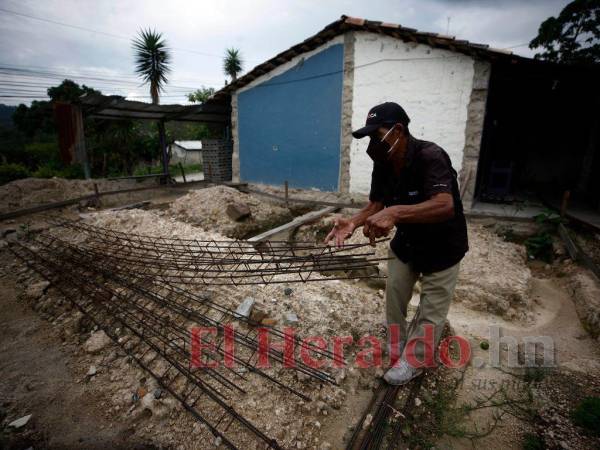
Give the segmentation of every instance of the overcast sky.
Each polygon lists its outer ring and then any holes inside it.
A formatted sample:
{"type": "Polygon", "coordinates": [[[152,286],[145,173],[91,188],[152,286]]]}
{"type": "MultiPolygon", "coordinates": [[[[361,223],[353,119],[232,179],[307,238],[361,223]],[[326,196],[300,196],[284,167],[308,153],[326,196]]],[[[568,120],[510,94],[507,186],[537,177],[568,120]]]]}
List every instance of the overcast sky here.
{"type": "MultiPolygon", "coordinates": [[[[219,0],[210,1],[144,0],[0,0],[0,95],[36,96],[44,93],[47,86],[55,85],[67,77],[101,90],[104,94],[120,94],[148,102],[148,90],[135,79],[131,40],[140,28],[150,27],[162,32],[172,50],[172,72],[168,89],[160,103],[180,103],[185,101],[184,94],[201,85],[222,88],[225,78],[222,71],[222,58],[225,48],[234,46],[242,51],[245,71],[314,34],[344,14],[352,16],[395,23],[425,31],[451,34],[459,38],[503,48],[512,47],[513,52],[527,56],[533,55],[526,45],[536,34],[540,23],[549,16],[558,14],[569,1],[555,0],[353,0],[253,0],[241,1],[219,0]],[[27,70],[28,76],[9,76],[6,67],[27,70]],[[17,15],[13,13],[40,18],[47,22],[17,15]]],[[[8,104],[29,103],[32,99],[3,97],[0,102],[8,104]]]]}

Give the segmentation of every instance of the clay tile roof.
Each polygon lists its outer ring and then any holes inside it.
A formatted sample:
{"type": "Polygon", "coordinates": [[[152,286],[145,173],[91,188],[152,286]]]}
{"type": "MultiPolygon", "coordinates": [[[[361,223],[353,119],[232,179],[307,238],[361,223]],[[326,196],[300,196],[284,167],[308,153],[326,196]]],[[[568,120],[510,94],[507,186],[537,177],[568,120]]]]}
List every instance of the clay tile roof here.
{"type": "Polygon", "coordinates": [[[470,55],[477,58],[491,60],[503,59],[511,62],[526,61],[534,61],[529,58],[514,55],[508,50],[491,48],[484,44],[472,43],[466,40],[458,40],[454,37],[436,33],[423,32],[396,24],[368,20],[361,18],[351,17],[343,15],[340,19],[328,25],[321,31],[289,49],[284,51],[267,61],[257,66],[249,72],[215,93],[208,102],[221,100],[232,92],[248,84],[260,76],[300,54],[314,49],[335,37],[348,31],[364,31],[388,35],[402,40],[415,42],[470,55]]]}

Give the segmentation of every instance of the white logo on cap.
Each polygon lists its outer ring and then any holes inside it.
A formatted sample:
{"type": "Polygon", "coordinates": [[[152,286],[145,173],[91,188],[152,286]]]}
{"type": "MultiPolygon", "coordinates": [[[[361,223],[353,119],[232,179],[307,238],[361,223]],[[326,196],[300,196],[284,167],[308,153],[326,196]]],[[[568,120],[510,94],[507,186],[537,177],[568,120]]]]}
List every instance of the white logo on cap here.
{"type": "Polygon", "coordinates": [[[377,116],[377,114],[375,113],[369,113],[368,116],[368,118],[373,118],[377,116]]]}

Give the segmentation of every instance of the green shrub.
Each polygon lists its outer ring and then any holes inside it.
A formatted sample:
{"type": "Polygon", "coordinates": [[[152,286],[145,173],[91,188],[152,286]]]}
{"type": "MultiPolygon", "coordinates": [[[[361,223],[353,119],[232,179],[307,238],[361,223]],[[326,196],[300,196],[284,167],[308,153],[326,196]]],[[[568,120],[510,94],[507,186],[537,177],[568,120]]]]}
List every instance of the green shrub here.
{"type": "Polygon", "coordinates": [[[12,164],[0,164],[0,184],[5,184],[11,181],[26,178],[30,176],[28,169],[24,165],[19,164],[10,163],[12,164]]]}
{"type": "MultiPolygon", "coordinates": [[[[136,169],[133,173],[133,175],[138,176],[152,174],[160,174],[163,172],[162,165],[157,166],[152,166],[140,167],[136,169]]],[[[191,164],[183,165],[186,174],[198,172],[202,171],[202,164],[198,163],[199,164],[191,164]]],[[[177,176],[181,175],[181,170],[178,164],[176,165],[169,165],[169,171],[172,176],[177,176]]]]}
{"type": "Polygon", "coordinates": [[[533,433],[525,433],[523,440],[523,450],[545,450],[545,445],[543,439],[539,436],[533,433]]]}
{"type": "Polygon", "coordinates": [[[86,176],[84,174],[83,167],[79,164],[73,164],[66,167],[60,171],[60,177],[68,179],[82,179],[86,176]]]}
{"type": "Polygon", "coordinates": [[[33,176],[37,178],[49,178],[56,177],[70,179],[80,179],[84,178],[84,174],[81,165],[77,164],[64,167],[57,167],[53,164],[47,164],[40,166],[34,173],[33,171],[33,176]]]}
{"type": "Polygon", "coordinates": [[[532,259],[540,259],[547,262],[551,262],[553,258],[553,240],[552,235],[546,232],[539,232],[539,233],[525,240],[525,244],[528,256],[532,259]]]}
{"type": "Polygon", "coordinates": [[[30,167],[38,167],[49,164],[60,165],[60,152],[56,142],[33,142],[26,145],[25,144],[24,155],[30,167]]]}
{"type": "Polygon", "coordinates": [[[59,171],[55,168],[50,165],[46,164],[47,165],[42,165],[38,167],[38,169],[34,171],[32,175],[37,178],[51,178],[59,175],[57,175],[59,171]]]}
{"type": "Polygon", "coordinates": [[[580,402],[572,413],[572,419],[575,424],[590,431],[595,434],[600,436],[600,397],[587,397],[580,402]]]}

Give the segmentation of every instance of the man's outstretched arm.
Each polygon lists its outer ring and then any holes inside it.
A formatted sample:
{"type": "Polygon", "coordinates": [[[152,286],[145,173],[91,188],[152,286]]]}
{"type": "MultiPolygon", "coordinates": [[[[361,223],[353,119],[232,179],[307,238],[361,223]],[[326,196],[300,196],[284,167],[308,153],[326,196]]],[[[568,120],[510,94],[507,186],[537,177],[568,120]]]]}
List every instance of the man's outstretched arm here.
{"type": "Polygon", "coordinates": [[[356,214],[350,218],[339,217],[335,219],[335,223],[333,228],[326,238],[324,243],[328,243],[335,238],[335,244],[339,247],[343,246],[344,241],[352,235],[356,228],[364,225],[369,217],[376,214],[384,208],[383,202],[368,201],[370,202],[356,214]]]}

